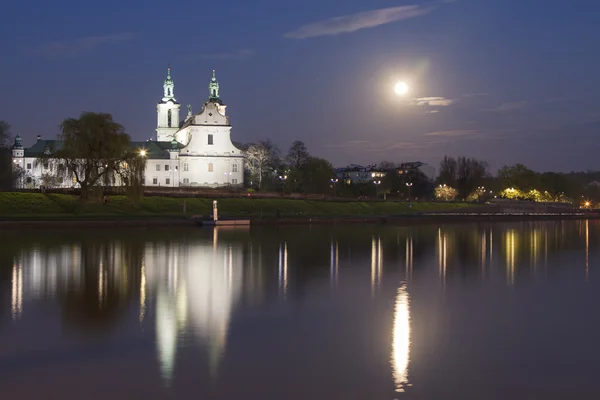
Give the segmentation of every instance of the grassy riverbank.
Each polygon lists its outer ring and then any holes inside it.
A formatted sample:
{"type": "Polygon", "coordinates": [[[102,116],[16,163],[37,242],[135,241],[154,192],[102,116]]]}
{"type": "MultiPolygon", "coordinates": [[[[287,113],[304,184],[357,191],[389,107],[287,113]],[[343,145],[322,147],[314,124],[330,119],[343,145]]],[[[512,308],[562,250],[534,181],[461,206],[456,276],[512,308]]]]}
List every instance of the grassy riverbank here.
{"type": "MultiPolygon", "coordinates": [[[[210,216],[212,212],[212,199],[194,198],[145,197],[139,205],[124,196],[110,196],[107,204],[89,203],[82,203],[77,197],[69,195],[30,193],[0,193],[0,219],[80,219],[165,218],[184,218],[183,205],[185,200],[187,216],[198,215],[210,216]]],[[[416,203],[410,208],[408,203],[398,202],[342,202],[278,199],[236,198],[224,198],[218,200],[220,217],[241,217],[246,218],[273,217],[278,214],[282,217],[329,217],[395,215],[416,212],[436,211],[462,208],[466,206],[462,204],[428,203],[416,203]]]]}

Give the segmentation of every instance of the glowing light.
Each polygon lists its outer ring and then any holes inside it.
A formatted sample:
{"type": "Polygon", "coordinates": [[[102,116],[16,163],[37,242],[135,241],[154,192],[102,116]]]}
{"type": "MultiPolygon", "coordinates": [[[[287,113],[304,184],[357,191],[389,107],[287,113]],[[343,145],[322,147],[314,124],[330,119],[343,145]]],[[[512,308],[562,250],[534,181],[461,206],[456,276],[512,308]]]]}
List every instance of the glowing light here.
{"type": "Polygon", "coordinates": [[[146,150],[140,150],[140,155],[141,157],[145,157],[147,154],[146,150]]]}
{"type": "Polygon", "coordinates": [[[14,263],[12,271],[12,292],[11,301],[12,317],[14,321],[20,318],[22,313],[23,289],[23,276],[22,265],[19,263],[14,263]]]}
{"type": "Polygon", "coordinates": [[[394,88],[396,94],[402,96],[407,94],[409,90],[408,85],[404,82],[397,82],[394,88]]]}
{"type": "Polygon", "coordinates": [[[405,388],[408,384],[408,368],[410,357],[410,321],[409,296],[404,285],[398,289],[395,306],[392,345],[392,352],[391,359],[392,371],[396,389],[396,392],[404,392],[405,388]]]}

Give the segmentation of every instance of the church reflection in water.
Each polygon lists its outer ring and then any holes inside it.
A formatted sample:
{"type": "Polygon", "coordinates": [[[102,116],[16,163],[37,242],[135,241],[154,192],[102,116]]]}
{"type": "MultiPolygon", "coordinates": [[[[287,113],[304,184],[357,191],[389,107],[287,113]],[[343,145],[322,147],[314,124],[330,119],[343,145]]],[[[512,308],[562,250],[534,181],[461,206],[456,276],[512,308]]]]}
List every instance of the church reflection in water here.
{"type": "MultiPolygon", "coordinates": [[[[304,302],[309,295],[320,296],[323,285],[328,293],[339,293],[341,298],[347,290],[358,298],[363,284],[366,299],[360,299],[360,307],[371,307],[379,298],[395,299],[391,332],[386,331],[385,336],[390,338],[383,351],[391,357],[384,360],[386,368],[391,367],[395,390],[401,392],[410,386],[411,346],[423,336],[414,334],[411,319],[411,300],[414,317],[426,319],[431,317],[414,313],[415,306],[422,304],[415,281],[431,280],[431,287],[443,293],[458,282],[483,285],[492,280],[511,286],[531,278],[544,279],[547,265],[553,254],[568,250],[581,251],[581,263],[577,271],[582,279],[593,280],[593,243],[600,235],[600,224],[585,222],[506,225],[391,228],[357,228],[306,230],[238,232],[213,230],[187,231],[171,237],[168,231],[131,238],[128,233],[74,237],[44,246],[20,238],[17,244],[0,248],[0,254],[7,262],[0,265],[0,282],[6,304],[1,304],[7,316],[20,324],[34,306],[33,301],[55,299],[66,326],[82,332],[109,331],[131,315],[133,303],[138,307],[133,318],[154,335],[156,358],[165,382],[172,382],[179,365],[183,369],[184,359],[196,358],[214,377],[223,366],[222,359],[236,356],[226,351],[234,315],[242,315],[247,308],[267,307],[272,303],[290,304],[304,302]],[[466,275],[481,278],[465,280],[466,275]]],[[[388,324],[392,319],[391,312],[387,312],[388,324]]]]}
{"type": "Polygon", "coordinates": [[[144,252],[145,289],[154,291],[156,316],[156,345],[163,376],[167,380],[171,379],[177,354],[178,343],[181,338],[193,338],[198,341],[198,347],[207,352],[211,373],[215,373],[226,346],[227,335],[232,311],[241,294],[243,274],[243,255],[242,248],[218,242],[215,231],[215,242],[198,242],[193,245],[174,243],[149,245],[144,252]]]}

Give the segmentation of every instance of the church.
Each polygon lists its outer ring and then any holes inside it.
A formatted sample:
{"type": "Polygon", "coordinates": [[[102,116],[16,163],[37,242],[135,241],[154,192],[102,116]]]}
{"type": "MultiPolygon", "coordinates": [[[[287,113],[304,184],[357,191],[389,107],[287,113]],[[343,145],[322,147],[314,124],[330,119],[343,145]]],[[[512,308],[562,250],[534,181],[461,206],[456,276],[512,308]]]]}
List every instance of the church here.
{"type": "MultiPolygon", "coordinates": [[[[163,86],[163,98],[157,105],[157,118],[156,139],[143,142],[131,142],[131,148],[147,159],[143,185],[150,187],[208,187],[243,186],[244,159],[242,151],[233,145],[230,134],[231,128],[225,105],[219,95],[219,86],[214,69],[209,85],[209,97],[203,104],[199,113],[193,115],[191,105],[187,106],[187,117],[180,122],[180,105],[175,98],[174,84],[169,67],[163,86]]],[[[14,167],[25,171],[24,178],[19,186],[23,188],[33,188],[48,184],[43,182],[43,176],[52,173],[36,162],[38,158],[52,149],[60,148],[61,144],[59,140],[43,140],[39,135],[35,144],[27,149],[22,146],[21,137],[17,135],[12,151],[14,167]]],[[[76,186],[75,182],[67,181],[58,182],[53,186],[67,188],[76,186]]]]}

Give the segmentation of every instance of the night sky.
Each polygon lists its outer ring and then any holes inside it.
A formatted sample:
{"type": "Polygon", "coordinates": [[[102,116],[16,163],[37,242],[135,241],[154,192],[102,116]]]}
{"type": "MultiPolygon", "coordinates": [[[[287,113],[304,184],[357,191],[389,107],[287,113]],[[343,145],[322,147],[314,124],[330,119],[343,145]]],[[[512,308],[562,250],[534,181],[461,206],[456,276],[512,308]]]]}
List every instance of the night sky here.
{"type": "Polygon", "coordinates": [[[135,140],[155,138],[156,104],[160,100],[167,67],[171,65],[176,98],[182,105],[181,118],[185,117],[188,102],[197,113],[207,96],[211,70],[216,68],[223,100],[228,106],[234,141],[247,142],[270,138],[285,151],[293,140],[304,140],[312,154],[329,159],[335,166],[375,163],[381,161],[424,161],[436,166],[444,154],[473,156],[488,161],[493,171],[505,164],[521,162],[537,170],[573,170],[600,169],[600,71],[599,1],[592,0],[464,0],[431,2],[387,0],[313,0],[145,1],[107,0],[100,2],[61,0],[54,2],[37,0],[4,2],[2,6],[3,21],[0,25],[1,77],[0,118],[8,121],[29,147],[38,135],[55,139],[61,121],[85,111],[110,112],[135,140]],[[396,81],[406,81],[411,89],[407,97],[396,96],[393,90],[396,81]]]}

